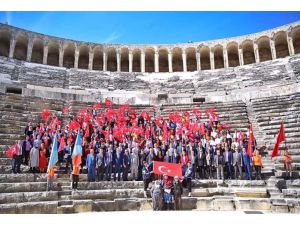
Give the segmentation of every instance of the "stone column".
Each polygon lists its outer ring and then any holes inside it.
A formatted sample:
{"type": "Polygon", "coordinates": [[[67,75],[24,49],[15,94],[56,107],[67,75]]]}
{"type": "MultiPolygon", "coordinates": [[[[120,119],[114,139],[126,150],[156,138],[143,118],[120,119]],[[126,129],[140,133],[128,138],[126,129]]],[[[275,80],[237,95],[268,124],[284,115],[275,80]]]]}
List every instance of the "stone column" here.
{"type": "Polygon", "coordinates": [[[197,67],[197,71],[200,71],[201,69],[201,61],[200,52],[196,52],[196,57],[197,67]]]}
{"type": "Polygon", "coordinates": [[[93,61],[94,55],[93,51],[90,51],[89,54],[89,60],[88,69],[91,70],[93,69],[93,61]]]}
{"type": "Polygon", "coordinates": [[[119,50],[116,51],[117,65],[117,72],[121,72],[121,55],[119,50]]]}
{"type": "Polygon", "coordinates": [[[288,45],[289,53],[290,56],[295,54],[294,51],[294,47],[292,38],[288,32],[287,33],[287,41],[288,45]]]}
{"type": "Polygon", "coordinates": [[[47,64],[48,50],[48,44],[46,44],[44,45],[43,60],[43,64],[46,65],[47,64]]]}
{"type": "Polygon", "coordinates": [[[155,59],[154,63],[155,61],[155,72],[159,72],[159,56],[158,51],[155,51],[154,57],[155,57],[154,61],[155,59]]]}
{"type": "Polygon", "coordinates": [[[172,63],[172,52],[169,52],[168,55],[168,60],[169,72],[172,73],[173,72],[172,63]]]}
{"type": "Polygon", "coordinates": [[[107,71],[107,54],[104,50],[103,53],[103,71],[107,71]]]}
{"type": "Polygon", "coordinates": [[[79,55],[79,51],[76,47],[75,51],[74,64],[74,68],[77,69],[78,67],[79,55]]]}
{"type": "Polygon", "coordinates": [[[63,67],[63,62],[64,48],[62,44],[60,44],[59,49],[59,67],[63,67]]]}
{"type": "Polygon", "coordinates": [[[227,49],[223,47],[223,56],[224,64],[224,68],[228,68],[229,66],[228,58],[227,49]]]}
{"type": "Polygon", "coordinates": [[[131,50],[130,49],[128,57],[129,59],[129,72],[131,73],[133,70],[133,54],[131,50]]]}
{"type": "Polygon", "coordinates": [[[271,50],[272,60],[275,60],[276,58],[276,54],[275,43],[273,39],[270,39],[270,46],[271,50]]]}
{"type": "Polygon", "coordinates": [[[243,66],[244,65],[243,54],[243,50],[240,46],[238,49],[239,61],[240,66],[243,66]]]}
{"type": "Polygon", "coordinates": [[[182,54],[183,68],[183,72],[187,72],[187,65],[186,58],[186,54],[184,51],[182,54]]]}
{"type": "Polygon", "coordinates": [[[145,71],[145,55],[144,51],[141,51],[141,72],[144,73],[145,71]]]}
{"type": "Polygon", "coordinates": [[[28,44],[27,50],[27,54],[26,61],[30,62],[31,61],[32,53],[33,43],[33,39],[30,38],[28,44]]]}
{"type": "Polygon", "coordinates": [[[10,42],[9,57],[12,58],[13,58],[14,54],[15,47],[16,43],[16,40],[14,36],[10,41],[10,42]]]}
{"type": "Polygon", "coordinates": [[[210,63],[212,71],[214,68],[215,70],[214,57],[214,53],[211,49],[210,51],[210,63]]]}
{"type": "Polygon", "coordinates": [[[255,57],[255,62],[258,63],[260,62],[259,51],[258,46],[256,42],[253,42],[254,53],[255,57]]]}

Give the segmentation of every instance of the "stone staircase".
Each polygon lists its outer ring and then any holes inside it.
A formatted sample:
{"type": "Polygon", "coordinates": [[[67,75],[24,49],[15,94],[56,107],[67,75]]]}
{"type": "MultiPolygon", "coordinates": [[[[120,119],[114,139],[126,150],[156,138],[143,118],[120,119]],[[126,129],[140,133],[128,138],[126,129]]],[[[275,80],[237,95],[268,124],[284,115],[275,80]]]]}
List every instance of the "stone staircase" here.
{"type": "MultiPolygon", "coordinates": [[[[215,108],[219,115],[221,121],[232,125],[232,129],[247,131],[249,119],[252,121],[256,138],[264,133],[266,134],[258,141],[267,142],[266,156],[263,160],[264,168],[263,173],[267,175],[265,181],[230,180],[226,181],[216,180],[197,180],[193,181],[192,197],[187,197],[186,189],[183,198],[183,207],[187,210],[255,210],[271,212],[300,212],[300,197],[299,172],[300,156],[297,124],[298,120],[299,100],[300,95],[296,93],[292,95],[263,99],[254,99],[249,106],[242,101],[230,102],[212,102],[188,104],[169,104],[160,106],[161,116],[166,117],[170,111],[191,111],[192,107],[199,108],[202,112],[201,122],[208,120],[204,112],[208,108],[215,108]],[[278,132],[281,115],[285,117],[286,125],[287,145],[293,155],[296,170],[292,176],[297,179],[290,181],[282,180],[283,171],[281,158],[274,162],[269,160],[269,155],[274,143],[274,137],[278,132]],[[272,115],[271,121],[268,115],[272,115]]],[[[6,149],[22,136],[26,125],[28,121],[40,122],[39,116],[43,109],[47,107],[52,112],[59,115],[64,106],[69,105],[72,115],[76,114],[81,107],[92,107],[93,103],[73,102],[58,101],[8,94],[0,96],[0,209],[0,213],[71,213],[97,211],[151,210],[151,199],[148,192],[148,198],[143,198],[143,183],[134,181],[122,182],[87,182],[86,174],[81,174],[78,191],[71,191],[70,175],[64,174],[64,163],[57,171],[53,191],[46,192],[46,174],[28,174],[28,167],[22,167],[22,174],[11,174],[11,159],[7,158],[5,154],[6,149]]],[[[139,112],[144,109],[151,111],[151,106],[142,106],[133,106],[139,112]]],[[[60,116],[65,121],[64,116],[60,116]]]]}
{"type": "MultiPolygon", "coordinates": [[[[274,146],[276,142],[277,135],[278,135],[281,122],[284,122],[285,133],[286,141],[280,145],[280,151],[286,146],[293,157],[294,164],[294,168],[293,177],[298,179],[300,168],[300,149],[299,151],[300,143],[299,117],[300,107],[300,94],[298,93],[287,95],[277,96],[266,98],[256,99],[252,100],[252,107],[254,112],[256,116],[258,127],[264,134],[264,140],[266,144],[266,148],[267,156],[269,160],[274,146]]],[[[285,174],[283,166],[282,156],[281,154],[273,160],[275,172],[276,176],[281,177],[285,174]]]]}

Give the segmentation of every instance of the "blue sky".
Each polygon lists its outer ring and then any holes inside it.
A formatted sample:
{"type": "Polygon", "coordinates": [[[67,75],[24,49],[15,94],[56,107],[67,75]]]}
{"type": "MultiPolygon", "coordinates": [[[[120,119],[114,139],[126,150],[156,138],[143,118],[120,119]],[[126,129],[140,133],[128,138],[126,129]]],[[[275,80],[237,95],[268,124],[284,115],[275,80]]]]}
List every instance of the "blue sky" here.
{"type": "Polygon", "coordinates": [[[160,43],[175,43],[193,41],[195,42],[237,36],[257,32],[300,20],[300,12],[0,12],[0,22],[7,22],[11,25],[46,34],[78,40],[101,43],[122,43],[135,44],[151,43],[155,44],[160,43]]]}

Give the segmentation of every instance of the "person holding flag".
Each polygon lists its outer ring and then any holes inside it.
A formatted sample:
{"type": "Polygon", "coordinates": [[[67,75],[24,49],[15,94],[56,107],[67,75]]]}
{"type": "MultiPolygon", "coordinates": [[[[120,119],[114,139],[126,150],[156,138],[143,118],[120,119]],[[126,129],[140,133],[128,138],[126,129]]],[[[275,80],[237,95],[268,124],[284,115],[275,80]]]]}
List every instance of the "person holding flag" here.
{"type": "Polygon", "coordinates": [[[80,128],[79,130],[78,128],[77,135],[73,151],[72,156],[73,171],[72,172],[72,189],[77,191],[79,178],[81,161],[82,153],[82,144],[80,132],[80,128]]]}
{"type": "Polygon", "coordinates": [[[55,134],[50,157],[47,170],[47,190],[45,191],[52,191],[53,187],[54,175],[56,168],[56,164],[58,161],[58,147],[57,134],[55,134]]]}

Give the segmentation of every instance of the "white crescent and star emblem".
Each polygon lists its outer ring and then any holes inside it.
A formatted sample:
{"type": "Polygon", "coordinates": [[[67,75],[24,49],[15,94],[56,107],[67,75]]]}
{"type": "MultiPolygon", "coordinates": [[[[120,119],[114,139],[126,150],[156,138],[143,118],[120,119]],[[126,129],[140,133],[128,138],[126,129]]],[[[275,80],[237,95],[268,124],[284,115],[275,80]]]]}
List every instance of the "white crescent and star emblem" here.
{"type": "Polygon", "coordinates": [[[163,174],[165,173],[169,173],[172,171],[164,166],[159,166],[158,169],[159,172],[163,174]],[[163,170],[164,168],[164,172],[163,170]]]}

